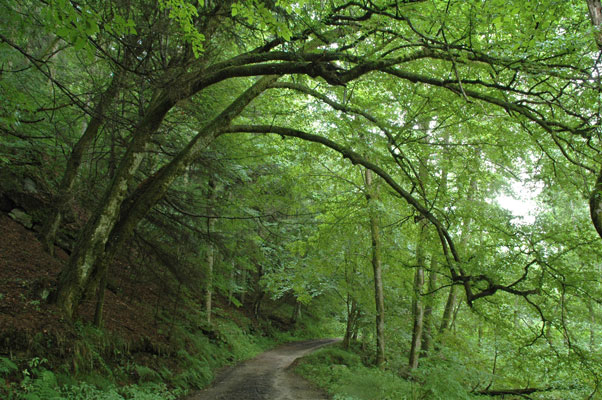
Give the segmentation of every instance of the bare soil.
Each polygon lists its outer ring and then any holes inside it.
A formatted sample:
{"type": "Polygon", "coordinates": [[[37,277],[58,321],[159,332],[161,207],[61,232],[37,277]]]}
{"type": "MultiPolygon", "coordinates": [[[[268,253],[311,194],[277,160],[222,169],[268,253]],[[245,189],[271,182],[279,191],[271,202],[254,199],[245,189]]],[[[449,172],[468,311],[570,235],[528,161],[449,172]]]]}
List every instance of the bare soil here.
{"type": "MultiPolygon", "coordinates": [[[[55,284],[55,280],[68,258],[67,254],[59,249],[55,258],[45,253],[34,232],[15,222],[4,213],[0,212],[0,355],[15,354],[27,357],[37,356],[42,349],[36,348],[37,343],[54,343],[51,347],[56,348],[57,355],[66,356],[73,350],[71,342],[76,337],[72,324],[62,319],[60,311],[54,306],[47,304],[42,295],[45,290],[49,291],[55,284]],[[41,340],[40,333],[45,339],[41,340]]],[[[157,285],[151,282],[139,282],[134,265],[120,259],[112,266],[110,283],[119,290],[115,292],[107,289],[105,300],[105,326],[108,332],[125,340],[132,350],[144,350],[148,347],[166,347],[166,339],[159,332],[159,326],[153,317],[154,310],[151,305],[157,304],[157,298],[161,292],[157,289],[157,285]]],[[[94,315],[95,297],[84,302],[78,313],[84,322],[91,322],[94,315]]]]}
{"type": "Polygon", "coordinates": [[[221,372],[211,387],[191,395],[185,400],[321,400],[325,400],[329,397],[305,379],[293,373],[289,367],[297,359],[323,346],[337,342],[340,339],[322,339],[288,344],[266,352],[252,359],[221,372]]]}

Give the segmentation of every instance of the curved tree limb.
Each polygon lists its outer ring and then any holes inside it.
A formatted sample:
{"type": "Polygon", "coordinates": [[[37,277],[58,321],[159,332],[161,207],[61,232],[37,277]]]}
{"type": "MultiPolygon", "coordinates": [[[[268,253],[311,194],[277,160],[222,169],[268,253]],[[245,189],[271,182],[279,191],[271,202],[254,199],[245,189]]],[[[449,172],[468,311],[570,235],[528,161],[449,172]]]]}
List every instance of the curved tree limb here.
{"type": "Polygon", "coordinates": [[[299,138],[303,140],[321,144],[338,152],[345,158],[349,159],[352,164],[357,164],[369,169],[381,177],[397,194],[435,226],[439,235],[443,250],[448,260],[448,265],[453,281],[463,285],[467,296],[467,302],[471,307],[474,300],[495,294],[498,290],[525,297],[529,295],[538,293],[537,289],[529,290],[522,290],[516,289],[512,287],[524,278],[508,286],[497,284],[490,278],[484,275],[474,276],[466,275],[460,267],[456,272],[456,266],[460,266],[461,260],[451,236],[445,227],[434,214],[433,214],[391,177],[387,172],[377,165],[367,160],[359,154],[351,149],[322,136],[312,134],[292,128],[269,125],[231,125],[222,129],[220,134],[231,133],[255,133],[262,134],[271,133],[283,136],[299,138]],[[487,282],[487,288],[473,294],[472,283],[487,282]]]}

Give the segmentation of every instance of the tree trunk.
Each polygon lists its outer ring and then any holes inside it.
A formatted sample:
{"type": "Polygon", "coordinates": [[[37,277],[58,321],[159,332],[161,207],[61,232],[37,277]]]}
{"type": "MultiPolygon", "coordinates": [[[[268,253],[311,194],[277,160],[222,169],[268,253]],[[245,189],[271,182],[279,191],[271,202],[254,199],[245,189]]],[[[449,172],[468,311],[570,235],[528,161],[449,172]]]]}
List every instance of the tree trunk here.
{"type": "Polygon", "coordinates": [[[414,298],[412,303],[413,319],[413,324],[412,339],[409,357],[409,365],[412,370],[418,367],[418,362],[420,350],[420,346],[422,338],[423,322],[424,313],[422,303],[420,297],[420,292],[424,283],[424,270],[421,268],[417,268],[415,272],[414,286],[415,296],[419,296],[414,298]]]}
{"type": "MultiPolygon", "coordinates": [[[[260,79],[242,94],[221,113],[204,127],[199,132],[177,156],[140,184],[124,203],[118,220],[111,232],[103,258],[111,260],[132,234],[135,227],[147,214],[152,208],[165,194],[175,179],[182,174],[193,161],[198,154],[203,149],[220,134],[220,130],[223,126],[227,126],[251,101],[267,89],[268,85],[279,78],[275,76],[267,76],[260,79]]],[[[98,283],[96,278],[91,282],[90,291],[98,283]]]]}
{"type": "Polygon", "coordinates": [[[596,180],[595,185],[590,195],[589,203],[591,220],[596,230],[602,239],[602,166],[596,180]]]}
{"type": "Polygon", "coordinates": [[[412,303],[413,323],[412,339],[409,357],[409,367],[413,369],[417,368],[420,352],[420,347],[422,340],[422,336],[424,316],[424,310],[421,297],[424,283],[424,266],[425,262],[424,249],[424,243],[426,231],[426,220],[419,221],[420,226],[417,239],[416,254],[417,263],[414,280],[414,294],[412,303]]]}
{"type": "MultiPolygon", "coordinates": [[[[451,320],[453,312],[457,299],[457,294],[456,287],[453,283],[450,287],[440,324],[439,333],[442,333],[450,328],[451,324],[451,320]]],[[[441,176],[440,190],[442,197],[447,195],[447,168],[442,168],[441,172],[442,178],[441,176]]],[[[449,143],[450,136],[449,132],[445,132],[443,140],[445,144],[449,143]]],[[[445,154],[448,158],[448,151],[446,147],[445,154]]]]}
{"type": "Polygon", "coordinates": [[[462,301],[460,300],[457,305],[453,313],[451,324],[451,328],[453,328],[453,330],[454,336],[457,332],[457,329],[456,331],[457,325],[456,326],[457,317],[458,315],[462,305],[462,301]]]}
{"type": "Polygon", "coordinates": [[[349,349],[352,340],[354,335],[357,331],[356,327],[357,323],[358,313],[358,308],[357,303],[353,297],[352,298],[348,293],[347,298],[347,318],[346,329],[342,345],[345,349],[349,349]]]}
{"type": "Polygon", "coordinates": [[[252,304],[253,313],[255,318],[258,319],[261,315],[261,304],[265,293],[263,290],[261,283],[261,279],[263,275],[263,268],[260,264],[257,267],[257,276],[255,281],[253,285],[255,294],[252,304]]]}
{"type": "Polygon", "coordinates": [[[432,329],[432,314],[436,298],[434,294],[436,283],[436,276],[437,263],[436,258],[432,256],[428,282],[428,292],[429,294],[426,300],[423,319],[423,330],[421,346],[420,357],[426,357],[431,347],[433,334],[432,329]]]}
{"type": "Polygon", "coordinates": [[[75,246],[68,263],[59,276],[58,290],[56,296],[56,302],[64,311],[67,317],[72,319],[79,304],[89,285],[94,266],[98,260],[104,253],[104,248],[110,233],[118,219],[121,205],[127,193],[129,181],[137,170],[144,156],[146,145],[151,134],[157,130],[168,111],[174,103],[164,96],[157,96],[144,118],[135,129],[132,139],[110,185],[95,211],[85,225],[75,246]]]}
{"type": "Polygon", "coordinates": [[[366,195],[368,203],[371,236],[372,262],[374,280],[376,311],[376,365],[380,367],[384,366],[385,358],[384,323],[384,296],[382,276],[381,258],[380,254],[381,248],[379,233],[379,226],[377,212],[377,208],[375,203],[378,199],[378,190],[372,176],[372,171],[365,169],[366,195]]]}
{"type": "Polygon", "coordinates": [[[261,315],[261,303],[264,296],[264,292],[262,290],[256,297],[253,304],[253,311],[255,319],[258,319],[261,315]]]}
{"type": "MultiPolygon", "coordinates": [[[[599,236],[602,238],[602,165],[599,172],[589,199],[590,216],[593,224],[599,236]]],[[[602,23],[602,5],[600,0],[586,0],[592,25],[597,29],[595,33],[595,39],[598,49],[602,50],[602,23]]]]}
{"type": "MultiPolygon", "coordinates": [[[[209,244],[206,260],[206,271],[204,292],[204,296],[206,319],[207,324],[211,324],[212,303],[213,285],[213,279],[214,257],[214,249],[212,244],[209,244]]],[[[208,229],[212,229],[213,222],[208,222],[208,229]]],[[[209,221],[213,221],[210,218],[209,221]]]]}
{"type": "Polygon", "coordinates": [[[107,88],[100,96],[96,104],[91,117],[82,135],[75,145],[70,155],[64,172],[56,194],[53,199],[51,211],[44,223],[41,233],[43,247],[49,254],[54,255],[54,244],[56,239],[56,235],[65,211],[72,198],[72,191],[85,153],[96,136],[105,119],[105,114],[119,90],[125,73],[124,71],[120,70],[114,74],[111,82],[107,88]]]}
{"type": "Polygon", "coordinates": [[[355,278],[357,270],[357,266],[356,262],[350,262],[350,258],[354,257],[349,254],[349,250],[353,245],[350,241],[344,254],[346,294],[346,315],[347,313],[346,329],[343,341],[343,347],[349,350],[351,342],[357,338],[359,311],[359,307],[355,298],[351,295],[357,288],[355,278]]]}
{"type": "Polygon", "coordinates": [[[243,307],[245,302],[246,297],[247,283],[247,272],[246,268],[243,267],[241,273],[241,287],[242,289],[240,295],[240,302],[243,307]]]}
{"type": "Polygon", "coordinates": [[[229,279],[228,300],[228,305],[231,305],[234,294],[234,288],[236,284],[235,279],[236,281],[235,272],[235,266],[232,264],[230,267],[229,279]]]}
{"type": "Polygon", "coordinates": [[[85,292],[90,292],[96,288],[102,276],[102,264],[110,262],[122,245],[131,235],[136,225],[164,195],[171,184],[184,170],[198,152],[211,140],[220,133],[220,128],[229,124],[251,101],[265,90],[269,84],[276,80],[278,76],[267,76],[260,79],[203,129],[194,138],[175,158],[138,186],[132,195],[124,202],[128,183],[140,164],[144,155],[145,146],[152,132],[156,131],[167,113],[174,104],[165,96],[156,96],[145,117],[136,129],[132,141],[117,170],[111,185],[92,218],[88,221],[65,270],[61,274],[56,302],[64,309],[67,316],[71,319],[85,292]]]}
{"type": "MultiPolygon", "coordinates": [[[[602,5],[600,0],[586,0],[588,7],[589,14],[591,22],[594,27],[599,28],[602,26],[602,5]]],[[[597,45],[600,50],[602,50],[602,32],[599,31],[595,33],[595,40],[597,45]]]]}
{"type": "MultiPolygon", "coordinates": [[[[207,218],[207,223],[208,247],[206,256],[205,275],[204,295],[205,299],[205,304],[206,320],[207,324],[211,324],[212,301],[213,283],[213,274],[215,258],[214,250],[214,246],[212,242],[212,233],[214,229],[215,222],[215,218],[207,218]]],[[[213,211],[213,204],[216,198],[216,189],[215,182],[210,178],[208,185],[208,201],[210,205],[208,208],[208,215],[212,215],[213,211]]]]}
{"type": "Polygon", "coordinates": [[[103,316],[104,304],[105,294],[107,283],[107,274],[106,272],[102,274],[102,278],[98,290],[97,295],[97,299],[94,318],[94,326],[98,328],[102,328],[104,323],[103,316]]]}
{"type": "Polygon", "coordinates": [[[451,286],[448,295],[441,322],[439,330],[440,334],[448,330],[451,326],[451,322],[453,313],[457,299],[456,286],[451,286]]]}
{"type": "Polygon", "coordinates": [[[293,311],[291,318],[291,323],[293,326],[296,325],[296,324],[299,319],[301,312],[301,303],[295,299],[295,301],[293,311]]]}

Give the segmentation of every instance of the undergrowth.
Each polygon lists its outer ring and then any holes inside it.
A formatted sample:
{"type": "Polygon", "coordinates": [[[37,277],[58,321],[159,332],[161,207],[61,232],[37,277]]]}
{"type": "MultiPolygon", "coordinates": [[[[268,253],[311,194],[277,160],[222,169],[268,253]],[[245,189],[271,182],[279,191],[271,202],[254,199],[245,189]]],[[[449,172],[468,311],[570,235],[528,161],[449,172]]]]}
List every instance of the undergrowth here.
{"type": "Polygon", "coordinates": [[[361,356],[353,352],[345,350],[338,346],[332,346],[317,351],[303,358],[297,366],[296,371],[325,390],[336,400],[410,400],[427,399],[431,400],[466,399],[475,399],[460,382],[452,371],[442,366],[438,368],[420,370],[420,373],[410,379],[406,379],[390,370],[384,370],[364,365],[361,356]]]}
{"type": "MultiPolygon", "coordinates": [[[[292,338],[286,335],[276,338],[266,335],[261,331],[251,332],[229,319],[217,317],[210,327],[204,325],[194,316],[171,327],[167,344],[153,349],[152,354],[146,354],[142,358],[131,352],[129,345],[103,330],[80,324],[76,325],[78,337],[73,343],[72,358],[57,367],[55,360],[51,362],[44,358],[37,357],[26,359],[0,357],[0,398],[10,400],[122,400],[126,399],[149,400],[165,400],[176,399],[191,390],[202,388],[213,380],[213,371],[222,366],[252,357],[282,340],[292,338]]],[[[250,320],[237,321],[241,326],[251,326],[250,320]]],[[[246,317],[237,315],[238,320],[246,317]]]]}

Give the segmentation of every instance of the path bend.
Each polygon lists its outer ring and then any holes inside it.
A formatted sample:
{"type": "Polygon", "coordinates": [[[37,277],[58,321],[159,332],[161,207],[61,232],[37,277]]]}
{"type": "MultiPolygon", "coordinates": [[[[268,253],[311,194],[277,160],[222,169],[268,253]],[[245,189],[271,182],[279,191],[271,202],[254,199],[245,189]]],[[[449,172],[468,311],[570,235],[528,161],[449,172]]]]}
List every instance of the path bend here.
{"type": "Polygon", "coordinates": [[[321,347],[338,342],[341,339],[322,339],[286,344],[261,354],[236,366],[227,369],[220,373],[210,387],[189,396],[185,400],[327,400],[328,396],[304,379],[287,369],[295,360],[321,347]]]}

